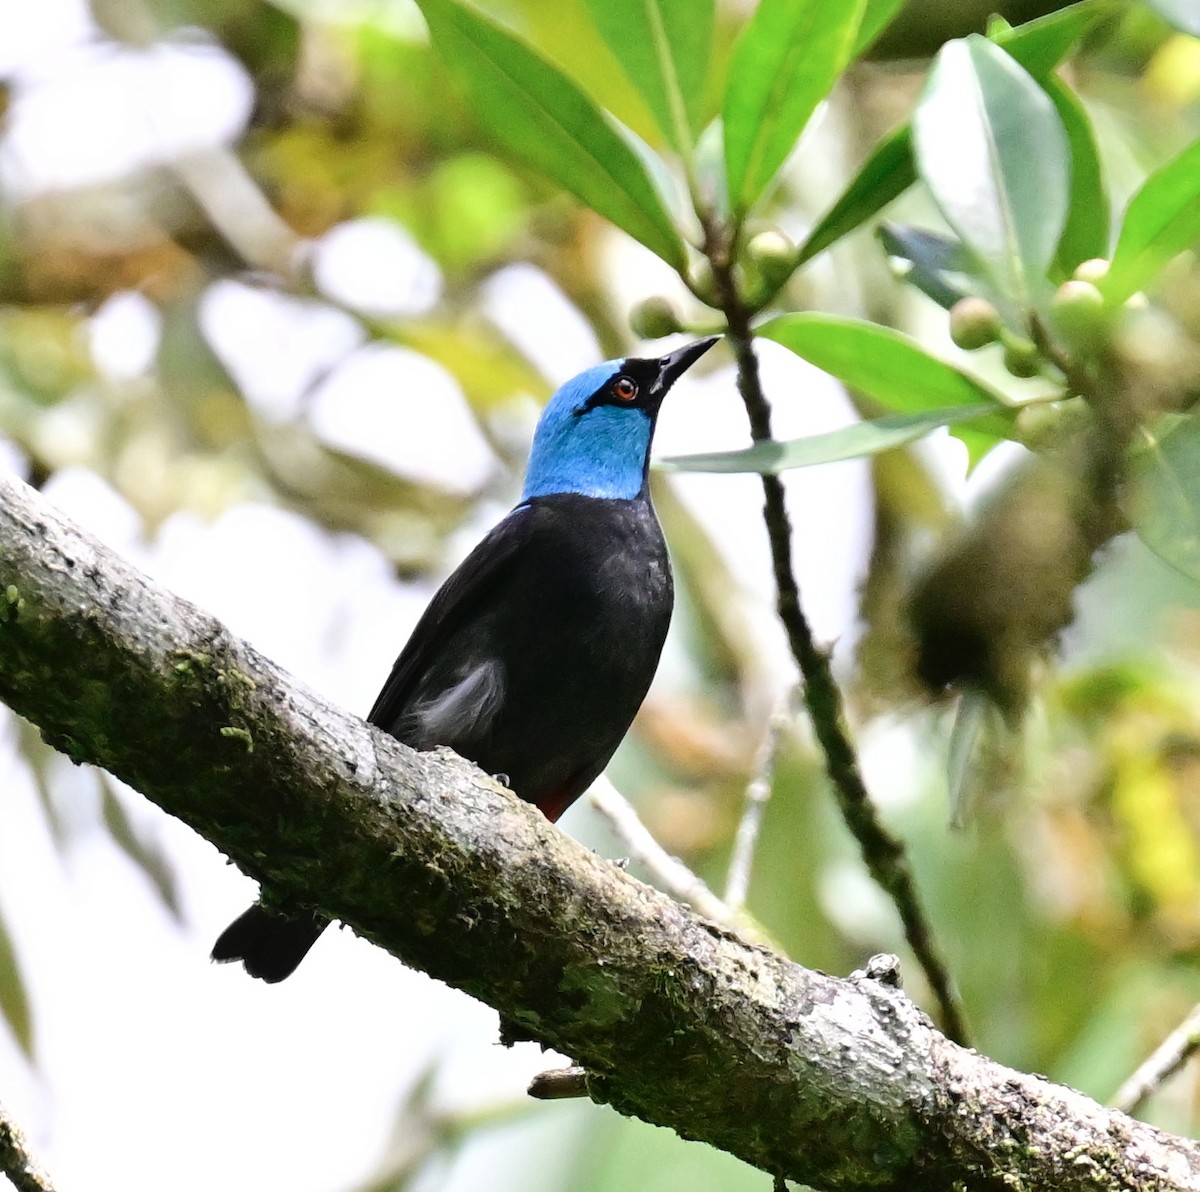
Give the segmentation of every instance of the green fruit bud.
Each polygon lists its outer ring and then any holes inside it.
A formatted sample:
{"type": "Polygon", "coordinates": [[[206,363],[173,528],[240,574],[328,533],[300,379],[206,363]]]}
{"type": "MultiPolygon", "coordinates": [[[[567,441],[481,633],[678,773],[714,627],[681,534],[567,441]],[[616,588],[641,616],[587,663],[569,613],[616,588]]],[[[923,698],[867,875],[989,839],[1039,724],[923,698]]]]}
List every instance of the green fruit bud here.
{"type": "Polygon", "coordinates": [[[716,291],[715,280],[711,265],[707,259],[700,259],[690,270],[690,286],[697,297],[711,307],[719,308],[720,304],[716,291]]]}
{"type": "Polygon", "coordinates": [[[1056,440],[1061,419],[1058,411],[1051,405],[1039,403],[1020,410],[1015,420],[1015,438],[1029,448],[1035,450],[1045,447],[1056,440]]]}
{"type": "Polygon", "coordinates": [[[1103,258],[1092,258],[1081,263],[1076,269],[1073,276],[1077,280],[1095,284],[1106,276],[1110,267],[1110,262],[1103,258]]]}
{"type": "Polygon", "coordinates": [[[1035,346],[1027,341],[1021,340],[1006,343],[1003,357],[1004,367],[1012,376],[1020,378],[1028,378],[1038,375],[1040,371],[1040,358],[1035,346]]]}
{"type": "Polygon", "coordinates": [[[1000,337],[1001,323],[999,313],[993,305],[984,299],[976,296],[968,296],[956,302],[949,312],[949,330],[952,341],[963,350],[976,350],[995,342],[1000,337]]]}
{"type": "Polygon", "coordinates": [[[1105,299],[1097,287],[1089,281],[1074,279],[1062,284],[1056,292],[1051,304],[1051,310],[1055,326],[1065,339],[1076,344],[1094,341],[1104,332],[1106,321],[1105,299]]]}
{"type": "Polygon", "coordinates": [[[767,230],[754,235],[746,247],[750,262],[767,284],[775,286],[782,284],[795,268],[796,250],[791,241],[778,230],[767,230]]]}
{"type": "Polygon", "coordinates": [[[1086,402],[1077,397],[1061,401],[1032,403],[1021,408],[1014,422],[1014,438],[1032,450],[1043,449],[1064,442],[1090,425],[1091,415],[1086,402]]]}
{"type": "Polygon", "coordinates": [[[630,312],[629,321],[634,334],[647,339],[657,339],[682,330],[678,315],[671,303],[660,295],[646,299],[636,304],[630,312]]]}

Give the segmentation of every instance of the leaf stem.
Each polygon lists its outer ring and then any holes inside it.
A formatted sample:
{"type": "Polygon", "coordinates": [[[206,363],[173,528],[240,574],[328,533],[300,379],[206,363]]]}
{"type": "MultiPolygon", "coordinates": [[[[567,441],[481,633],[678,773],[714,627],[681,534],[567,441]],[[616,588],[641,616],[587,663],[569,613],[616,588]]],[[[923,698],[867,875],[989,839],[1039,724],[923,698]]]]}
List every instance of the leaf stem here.
{"type": "MultiPolygon", "coordinates": [[[[802,607],[791,555],[791,527],[782,480],[776,475],[763,474],[764,513],[777,589],[777,612],[803,679],[804,701],[826,761],[826,766],[842,816],[855,837],[872,878],[886,892],[898,912],[908,944],[927,978],[945,1034],[965,1045],[968,1033],[964,1013],[921,902],[903,844],[882,825],[862,777],[857,755],[846,724],[841,693],[833,677],[828,650],[817,645],[802,607]]],[[[740,294],[734,274],[732,236],[727,228],[710,222],[706,227],[705,253],[711,264],[717,296],[727,322],[727,336],[737,364],[737,382],[755,442],[772,439],[771,408],[762,387],[750,323],[751,311],[740,294]]]]}

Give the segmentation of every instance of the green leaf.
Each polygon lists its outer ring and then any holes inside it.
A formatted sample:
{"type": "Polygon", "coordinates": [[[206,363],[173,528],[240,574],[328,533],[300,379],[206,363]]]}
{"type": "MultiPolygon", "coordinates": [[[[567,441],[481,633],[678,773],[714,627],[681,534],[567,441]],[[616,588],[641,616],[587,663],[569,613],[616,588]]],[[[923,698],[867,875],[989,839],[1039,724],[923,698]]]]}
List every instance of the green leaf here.
{"type": "Polygon", "coordinates": [[[1035,305],[1049,290],[1047,275],[1065,225],[1070,189],[1070,158],[1066,134],[1052,102],[1031,76],[1006,53],[978,34],[945,44],[936,59],[913,117],[913,143],[919,172],[948,223],[989,272],[1001,292],[1023,311],[1035,305]]]}
{"type": "Polygon", "coordinates": [[[102,799],[102,814],[114,842],[144,875],[153,887],[167,910],[178,920],[182,920],[182,909],[177,876],[169,855],[155,843],[146,840],[138,831],[118,798],[108,777],[100,772],[102,799]]]}
{"type": "Polygon", "coordinates": [[[714,12],[714,0],[585,0],[593,20],[630,82],[643,95],[662,133],[677,149],[685,150],[702,124],[704,92],[711,48],[714,12]]]}
{"type": "Polygon", "coordinates": [[[1147,0],[1148,5],[1173,27],[1195,37],[1200,37],[1200,7],[1195,0],[1147,0]]]}
{"type": "Polygon", "coordinates": [[[591,97],[592,101],[644,139],[654,138],[657,132],[656,121],[641,91],[631,86],[617,58],[590,18],[586,0],[556,0],[552,5],[544,0],[500,0],[499,4],[484,0],[464,0],[470,5],[502,20],[545,58],[553,62],[591,97]]]}
{"type": "Polygon", "coordinates": [[[418,0],[434,44],[471,101],[479,118],[500,144],[634,237],[678,270],[687,264],[684,246],[642,162],[614,123],[575,83],[519,39],[454,0],[418,0]]]}
{"type": "Polygon", "coordinates": [[[1108,256],[1111,210],[1102,175],[1098,149],[1092,124],[1080,100],[1070,88],[1055,76],[1050,76],[1042,84],[1054,104],[1066,132],[1070,148],[1071,166],[1070,200],[1066,222],[1056,253],[1055,263],[1061,275],[1069,277],[1082,261],[1108,256]]]}
{"type": "Polygon", "coordinates": [[[32,1016],[29,1000],[17,961],[16,953],[4,918],[0,914],[0,1014],[8,1024],[13,1036],[26,1056],[33,1059],[33,1037],[32,1016]]]}
{"type": "Polygon", "coordinates": [[[1143,431],[1145,442],[1134,455],[1135,488],[1132,504],[1134,526],[1140,538],[1167,563],[1192,579],[1200,582],[1200,419],[1195,415],[1173,415],[1161,419],[1153,429],[1143,431]]]}
{"type": "Polygon", "coordinates": [[[829,3],[825,0],[762,0],[734,49],[723,108],[726,169],[730,201],[735,212],[744,212],[760,197],[792,149],[819,102],[826,97],[850,57],[866,0],[829,3]]]}
{"type": "Polygon", "coordinates": [[[906,0],[867,0],[853,47],[852,56],[856,58],[867,50],[892,21],[906,2],[906,0]]]}
{"type": "Polygon", "coordinates": [[[892,329],[870,323],[824,314],[809,312],[776,317],[757,329],[757,335],[776,341],[814,365],[895,412],[925,413],[933,409],[989,403],[995,415],[980,427],[1001,436],[1009,432],[1009,417],[1000,396],[980,381],[952,365],[930,355],[913,340],[892,329]]]}
{"type": "Polygon", "coordinates": [[[835,431],[783,442],[763,441],[743,450],[667,458],[660,463],[664,468],[677,471],[728,473],[769,473],[869,456],[907,444],[941,427],[980,417],[995,411],[992,404],[977,404],[906,414],[894,414],[863,422],[835,431]]]}
{"type": "Polygon", "coordinates": [[[1148,177],[1130,201],[1124,217],[1110,268],[1099,287],[1110,302],[1117,306],[1152,281],[1168,261],[1200,240],[1200,139],[1148,177]]]}
{"type": "Polygon", "coordinates": [[[842,195],[816,225],[803,244],[798,255],[798,264],[803,264],[871,218],[902,193],[916,180],[916,167],[913,158],[910,126],[904,124],[879,142],[842,195]]]}
{"type": "Polygon", "coordinates": [[[901,225],[885,223],[878,228],[879,239],[887,255],[900,266],[893,269],[901,279],[917,288],[945,309],[949,309],[962,298],[976,291],[977,286],[971,284],[971,268],[967,253],[961,243],[951,238],[922,229],[901,225]]]}
{"type": "Polygon", "coordinates": [[[1037,80],[1042,81],[1062,62],[1080,40],[1113,5],[1092,0],[1081,1],[1016,27],[998,32],[993,40],[1037,80]]]}
{"type": "Polygon", "coordinates": [[[952,827],[960,830],[966,827],[972,818],[976,797],[981,793],[978,789],[979,774],[986,771],[985,766],[980,764],[980,753],[984,736],[999,714],[989,697],[979,690],[968,688],[961,695],[950,735],[947,760],[947,784],[951,810],[950,821],[952,827]]]}
{"type": "MultiPolygon", "coordinates": [[[[912,154],[911,127],[905,123],[880,141],[841,196],[821,219],[805,241],[798,256],[798,265],[803,264],[877,214],[916,181],[917,173],[912,154]]],[[[1010,55],[1037,79],[1043,79],[1055,68],[1098,19],[1105,9],[1091,0],[1069,7],[1011,30],[996,39],[1010,55]]]]}

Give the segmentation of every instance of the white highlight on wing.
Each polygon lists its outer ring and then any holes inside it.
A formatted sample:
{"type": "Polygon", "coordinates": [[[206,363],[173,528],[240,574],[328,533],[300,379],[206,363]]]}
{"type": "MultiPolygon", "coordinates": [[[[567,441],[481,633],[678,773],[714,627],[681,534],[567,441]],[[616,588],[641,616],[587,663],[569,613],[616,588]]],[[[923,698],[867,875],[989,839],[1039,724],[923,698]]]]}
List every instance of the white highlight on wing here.
{"type": "Polygon", "coordinates": [[[417,730],[414,735],[419,739],[418,748],[428,748],[438,744],[450,744],[466,735],[474,735],[483,730],[499,708],[504,688],[504,667],[498,659],[490,659],[476,666],[451,687],[415,705],[410,714],[417,730]]]}

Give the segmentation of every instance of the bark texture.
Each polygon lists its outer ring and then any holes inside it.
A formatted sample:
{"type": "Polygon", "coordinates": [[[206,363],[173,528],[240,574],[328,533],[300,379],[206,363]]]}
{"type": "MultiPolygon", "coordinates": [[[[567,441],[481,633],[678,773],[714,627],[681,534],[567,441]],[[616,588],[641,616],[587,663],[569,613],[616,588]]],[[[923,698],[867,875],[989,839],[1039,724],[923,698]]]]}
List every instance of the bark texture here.
{"type": "Polygon", "coordinates": [[[469,764],[444,751],[417,754],[315,695],[193,606],[162,590],[67,521],[27,485],[0,477],[0,697],[74,760],[104,767],[195,828],[263,884],[269,897],[311,906],[350,925],[406,962],[487,1002],[521,1030],[575,1058],[589,1070],[588,1091],[598,1101],[734,1153],[768,1172],[824,1189],[1200,1189],[1200,1149],[1038,1078],[1016,1072],[950,1043],[880,971],[837,980],[729,935],[585,849],[469,764]]]}

